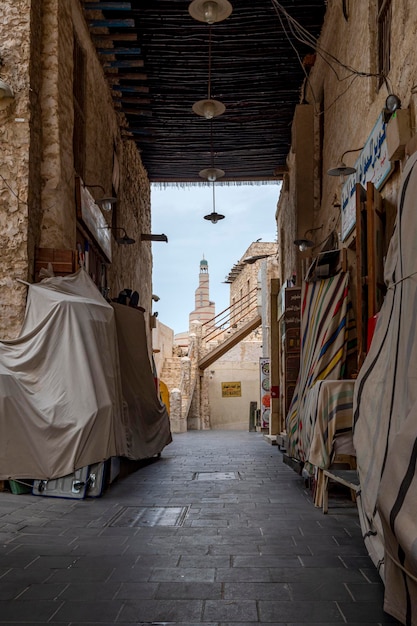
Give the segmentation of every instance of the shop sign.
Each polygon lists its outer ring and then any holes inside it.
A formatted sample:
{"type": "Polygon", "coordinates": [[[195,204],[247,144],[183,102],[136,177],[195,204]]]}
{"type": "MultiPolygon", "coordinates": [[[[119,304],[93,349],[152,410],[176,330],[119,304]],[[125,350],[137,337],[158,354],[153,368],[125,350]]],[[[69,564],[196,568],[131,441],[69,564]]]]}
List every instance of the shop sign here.
{"type": "Polygon", "coordinates": [[[223,382],[221,383],[222,389],[222,397],[241,397],[241,382],[223,382]]]}
{"type": "Polygon", "coordinates": [[[382,188],[393,169],[393,164],[388,157],[388,153],[386,135],[386,125],[383,118],[383,114],[381,113],[358,158],[355,164],[356,172],[348,177],[342,189],[341,204],[341,232],[342,242],[346,239],[353,229],[356,222],[356,183],[360,183],[366,189],[367,182],[372,182],[377,190],[382,188]]]}
{"type": "Polygon", "coordinates": [[[269,358],[263,356],[260,360],[260,422],[261,428],[268,428],[270,419],[271,390],[270,389],[270,363],[269,358]]]}
{"type": "Polygon", "coordinates": [[[278,295],[278,301],[277,318],[279,319],[285,314],[285,322],[287,327],[296,327],[300,325],[301,307],[301,288],[295,287],[282,287],[278,295]]]}
{"type": "Polygon", "coordinates": [[[79,216],[86,227],[110,263],[112,259],[111,240],[111,231],[99,207],[95,202],[93,197],[86,187],[82,183],[78,177],[78,195],[77,208],[79,216]]]}

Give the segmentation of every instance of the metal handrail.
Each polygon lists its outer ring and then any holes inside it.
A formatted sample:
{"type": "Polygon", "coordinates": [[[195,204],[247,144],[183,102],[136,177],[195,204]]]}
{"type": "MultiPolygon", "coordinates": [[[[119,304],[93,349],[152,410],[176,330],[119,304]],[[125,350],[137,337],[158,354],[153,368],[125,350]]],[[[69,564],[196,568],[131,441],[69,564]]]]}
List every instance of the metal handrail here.
{"type": "Polygon", "coordinates": [[[253,306],[257,302],[258,288],[256,287],[236,301],[226,309],[221,312],[203,324],[202,326],[206,331],[202,338],[207,342],[212,340],[224,331],[227,326],[232,327],[244,319],[247,318],[250,313],[257,309],[257,305],[253,306]]]}
{"type": "MultiPolygon", "coordinates": [[[[257,311],[258,307],[256,306],[250,309],[240,318],[236,320],[236,326],[237,324],[237,323],[243,320],[247,320],[248,316],[248,314],[254,311],[257,311]]],[[[218,336],[223,334],[224,333],[224,329],[217,329],[218,333],[209,339],[211,341],[215,340],[218,336]]],[[[237,327],[236,332],[239,331],[237,327]]]]}
{"type": "Polygon", "coordinates": [[[248,292],[238,300],[206,322],[203,323],[202,326],[203,327],[213,323],[218,318],[225,313],[229,312],[230,310],[231,309],[240,303],[244,300],[248,298],[252,298],[255,295],[257,295],[258,289],[258,287],[254,287],[251,291],[248,292]]]}

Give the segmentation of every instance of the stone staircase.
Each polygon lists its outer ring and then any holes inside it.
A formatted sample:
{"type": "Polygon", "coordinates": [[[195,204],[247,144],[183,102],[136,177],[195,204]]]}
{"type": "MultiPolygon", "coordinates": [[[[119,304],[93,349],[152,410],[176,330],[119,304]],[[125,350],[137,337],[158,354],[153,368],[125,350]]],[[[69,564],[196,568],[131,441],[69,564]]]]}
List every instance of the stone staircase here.
{"type": "Polygon", "coordinates": [[[181,382],[181,357],[169,357],[165,358],[161,372],[160,378],[167,386],[169,391],[175,388],[180,388],[181,382]]]}
{"type": "Polygon", "coordinates": [[[182,390],[182,414],[184,414],[189,400],[189,397],[185,394],[181,384],[182,377],[181,362],[181,357],[170,357],[165,359],[163,365],[161,373],[161,379],[167,386],[169,391],[176,388],[182,390]]]}

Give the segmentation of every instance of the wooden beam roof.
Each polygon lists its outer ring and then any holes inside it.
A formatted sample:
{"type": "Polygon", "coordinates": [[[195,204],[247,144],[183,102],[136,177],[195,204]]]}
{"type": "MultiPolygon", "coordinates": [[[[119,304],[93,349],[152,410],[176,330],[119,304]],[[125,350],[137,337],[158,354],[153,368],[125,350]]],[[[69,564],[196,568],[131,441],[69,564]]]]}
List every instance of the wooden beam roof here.
{"type": "MultiPolygon", "coordinates": [[[[227,172],[221,181],[247,181],[276,180],[284,170],[291,139],[291,124],[295,106],[302,100],[302,85],[305,75],[300,60],[312,50],[296,41],[288,29],[284,30],[271,0],[231,0],[234,10],[228,19],[211,27],[193,19],[188,12],[189,0],[132,0],[128,1],[83,1],[85,17],[112,91],[116,109],[120,113],[125,139],[137,142],[151,182],[173,183],[180,182],[202,182],[198,172],[210,166],[213,153],[215,166],[227,172]],[[226,113],[209,121],[194,114],[191,106],[208,95],[209,30],[211,30],[211,97],[226,104],[226,113]]],[[[314,36],[319,36],[327,0],[280,0],[280,4],[304,27],[314,36]]]]}

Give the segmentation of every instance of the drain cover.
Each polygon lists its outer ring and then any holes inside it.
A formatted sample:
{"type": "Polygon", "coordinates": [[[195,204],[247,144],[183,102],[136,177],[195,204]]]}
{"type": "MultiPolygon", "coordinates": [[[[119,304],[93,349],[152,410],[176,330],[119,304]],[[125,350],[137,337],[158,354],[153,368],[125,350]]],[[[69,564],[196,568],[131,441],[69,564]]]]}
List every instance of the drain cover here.
{"type": "Polygon", "coordinates": [[[195,480],[216,481],[221,480],[231,480],[240,478],[239,473],[233,472],[196,472],[193,476],[194,481],[195,480]]]}
{"type": "Polygon", "coordinates": [[[117,527],[161,526],[181,526],[183,523],[189,508],[190,507],[124,507],[111,521],[108,526],[117,527]]]}

